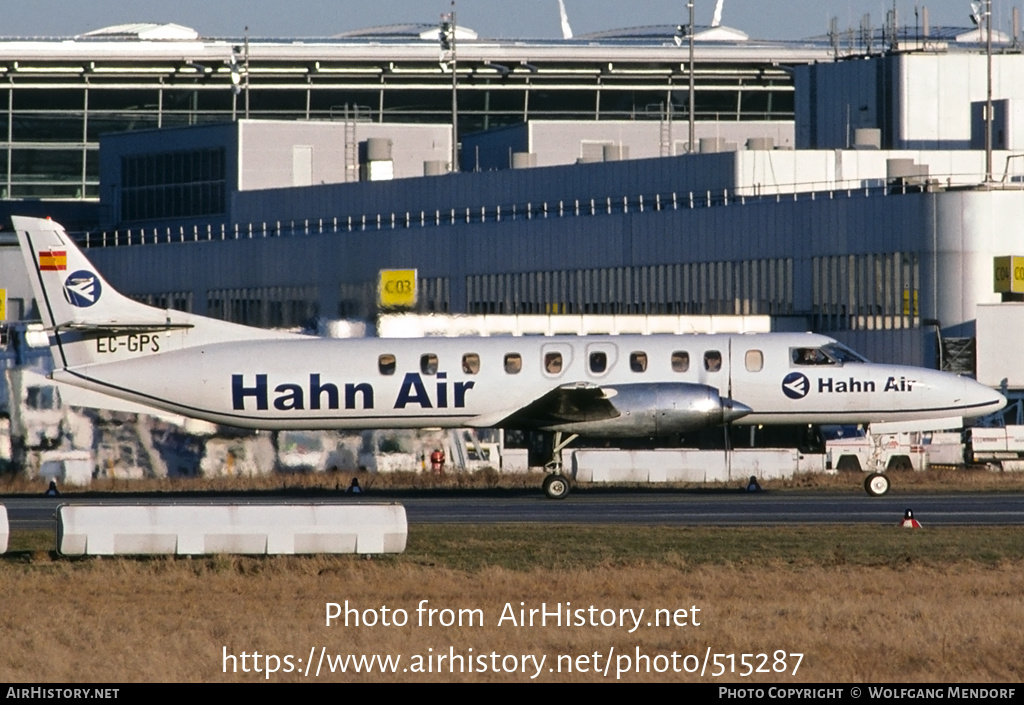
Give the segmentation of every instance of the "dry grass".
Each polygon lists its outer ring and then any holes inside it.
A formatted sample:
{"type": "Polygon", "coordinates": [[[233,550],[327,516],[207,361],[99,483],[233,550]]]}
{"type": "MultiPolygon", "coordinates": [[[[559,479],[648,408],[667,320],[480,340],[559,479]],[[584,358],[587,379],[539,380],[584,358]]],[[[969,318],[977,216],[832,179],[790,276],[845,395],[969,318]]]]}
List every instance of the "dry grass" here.
{"type": "MultiPolygon", "coordinates": [[[[471,473],[454,472],[443,475],[407,472],[386,473],[322,472],[318,473],[276,474],[254,477],[118,479],[103,478],[94,480],[88,488],[64,487],[65,492],[120,493],[181,492],[209,493],[214,492],[337,492],[345,489],[353,477],[358,477],[361,485],[369,490],[514,489],[538,489],[543,478],[543,474],[505,474],[487,469],[471,473]]],[[[962,491],[1024,491],[1024,472],[1004,472],[980,466],[966,467],[934,466],[926,471],[890,471],[893,488],[932,492],[962,491]]],[[[761,483],[765,489],[822,490],[861,493],[866,472],[841,472],[834,474],[806,474],[783,480],[766,480],[761,483]]],[[[0,494],[42,494],[46,488],[46,482],[14,475],[0,475],[0,494]]],[[[713,488],[725,486],[717,483],[668,483],[643,486],[648,489],[713,488]]],[[[578,489],[606,488],[610,485],[583,485],[578,489]]],[[[745,478],[732,488],[745,486],[745,478]]]]}
{"type": "MultiPolygon", "coordinates": [[[[135,479],[97,478],[87,487],[62,487],[63,492],[117,493],[190,492],[199,493],[320,491],[331,492],[345,491],[354,476],[365,490],[382,489],[411,490],[450,489],[539,488],[543,477],[539,474],[502,474],[489,469],[470,473],[447,473],[443,475],[408,472],[382,473],[354,472],[278,473],[261,476],[231,476],[207,478],[157,478],[135,479]]],[[[18,475],[0,475],[0,494],[43,494],[48,483],[37,479],[28,479],[18,475]]]]}
{"type": "MultiPolygon", "coordinates": [[[[927,471],[897,470],[887,472],[891,480],[893,489],[932,492],[983,492],[1000,491],[1017,492],[1024,491],[1024,472],[1005,472],[985,466],[932,466],[927,471]]],[[[766,487],[773,489],[851,490],[862,493],[867,473],[859,472],[839,472],[832,475],[800,475],[788,480],[768,481],[766,487]]]]}
{"type": "MultiPolygon", "coordinates": [[[[43,533],[16,537],[15,553],[0,562],[0,588],[7,597],[0,622],[0,680],[11,682],[253,681],[263,675],[222,672],[223,648],[238,656],[255,651],[307,659],[312,646],[334,654],[402,653],[405,665],[414,654],[458,652],[547,655],[540,681],[611,681],[595,673],[550,673],[559,655],[624,654],[671,654],[798,652],[805,654],[797,675],[770,673],[702,680],[750,683],[876,681],[926,682],[1019,681],[1024,674],[1015,655],[1024,650],[1024,617],[1017,588],[1024,579],[1024,529],[1011,527],[902,531],[888,527],[787,528],[774,530],[619,527],[459,527],[414,527],[406,554],[369,561],[347,556],[68,560],[55,557],[39,545],[43,533]],[[700,607],[700,626],[640,628],[633,635],[619,628],[496,625],[505,603],[533,607],[568,601],[575,607],[673,609],[700,607]],[[402,627],[324,626],[325,602],[346,602],[363,609],[406,608],[412,624],[402,627]],[[425,598],[432,607],[480,609],[486,620],[484,627],[417,627],[415,608],[425,598]]],[[[447,674],[321,675],[321,681],[395,680],[526,681],[524,674],[447,674]]],[[[631,674],[622,680],[697,681],[699,674],[631,674]]],[[[292,673],[271,676],[274,681],[317,680],[292,673]]]]}

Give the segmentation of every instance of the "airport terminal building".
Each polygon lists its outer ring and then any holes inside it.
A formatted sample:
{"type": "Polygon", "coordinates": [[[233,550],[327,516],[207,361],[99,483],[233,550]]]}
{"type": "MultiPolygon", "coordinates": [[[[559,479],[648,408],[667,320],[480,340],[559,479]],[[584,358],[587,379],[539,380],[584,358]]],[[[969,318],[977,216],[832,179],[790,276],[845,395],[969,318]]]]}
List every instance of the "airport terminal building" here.
{"type": "MultiPolygon", "coordinates": [[[[186,26],[141,24],[112,27],[71,38],[0,38],[0,197],[7,199],[46,198],[99,198],[98,140],[101,134],[229,122],[239,118],[346,122],[452,123],[452,72],[441,60],[437,25],[404,25],[351,32],[327,39],[205,38],[186,26]]],[[[484,39],[461,27],[457,35],[457,107],[460,136],[532,120],[659,121],[688,120],[688,51],[673,41],[674,27],[660,27],[561,41],[484,39]]],[[[697,34],[694,113],[701,126],[740,122],[769,122],[773,136],[782,128],[783,142],[792,145],[793,81],[788,67],[830,57],[828,47],[816,43],[759,42],[719,28],[697,34]]],[[[666,153],[673,154],[680,134],[664,140],[666,153]]]]}
{"type": "MultiPolygon", "coordinates": [[[[313,319],[373,318],[380,269],[416,269],[421,312],[493,314],[759,314],[772,316],[775,328],[830,333],[877,359],[974,371],[977,306],[1015,297],[993,291],[993,258],[1021,250],[1024,162],[1013,157],[1024,137],[1013,121],[1024,60],[1007,39],[994,63],[997,137],[991,163],[977,141],[985,81],[978,82],[977,43],[951,32],[870,55],[826,41],[767,43],[720,31],[696,42],[694,143],[689,140],[688,54],[665,29],[547,42],[501,42],[468,37],[459,46],[456,131],[452,127],[452,74],[439,65],[436,29],[416,27],[372,31],[319,42],[208,40],[179,27],[117,28],[68,42],[0,42],[0,66],[7,66],[7,198],[80,198],[97,204],[94,224],[75,229],[112,284],[145,301],[261,326],[301,326],[313,319]],[[940,74],[946,91],[919,90],[921,82],[940,74]],[[459,173],[450,173],[453,138],[461,145],[459,173]],[[950,116],[923,128],[919,115],[950,116]]],[[[32,317],[31,301],[19,298],[18,268],[3,256],[0,270],[11,282],[9,318],[32,317]]]]}

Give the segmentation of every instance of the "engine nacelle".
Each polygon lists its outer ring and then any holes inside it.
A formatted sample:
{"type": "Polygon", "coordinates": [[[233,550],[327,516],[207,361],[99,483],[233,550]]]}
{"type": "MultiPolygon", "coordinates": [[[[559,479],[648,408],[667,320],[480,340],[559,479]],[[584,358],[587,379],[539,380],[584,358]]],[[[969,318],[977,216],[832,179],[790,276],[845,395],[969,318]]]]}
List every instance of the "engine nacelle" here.
{"type": "Polygon", "coordinates": [[[721,397],[717,389],[706,385],[682,383],[653,383],[601,386],[606,398],[617,414],[611,417],[574,421],[552,426],[547,430],[611,437],[665,436],[724,424],[750,413],[751,408],[727,398],[721,397]]]}

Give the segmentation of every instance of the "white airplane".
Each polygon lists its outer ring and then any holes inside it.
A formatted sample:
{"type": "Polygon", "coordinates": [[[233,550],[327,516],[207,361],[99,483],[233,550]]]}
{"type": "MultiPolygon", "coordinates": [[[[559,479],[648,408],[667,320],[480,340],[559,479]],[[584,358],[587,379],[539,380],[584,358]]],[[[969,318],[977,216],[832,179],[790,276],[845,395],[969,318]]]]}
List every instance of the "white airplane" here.
{"type": "MultiPolygon", "coordinates": [[[[248,327],[174,310],[159,310],[131,300],[111,288],[55,221],[15,216],[13,221],[56,363],[52,379],[157,409],[220,424],[257,429],[318,429],[498,427],[552,432],[554,440],[544,491],[554,499],[567,496],[571,484],[561,470],[560,451],[580,434],[607,437],[666,436],[724,424],[849,424],[982,416],[1004,408],[1004,396],[970,379],[923,368],[873,364],[826,335],[778,333],[688,335],[327,339],[248,327]]],[[[889,479],[876,472],[865,483],[870,494],[885,494],[889,479]]]]}

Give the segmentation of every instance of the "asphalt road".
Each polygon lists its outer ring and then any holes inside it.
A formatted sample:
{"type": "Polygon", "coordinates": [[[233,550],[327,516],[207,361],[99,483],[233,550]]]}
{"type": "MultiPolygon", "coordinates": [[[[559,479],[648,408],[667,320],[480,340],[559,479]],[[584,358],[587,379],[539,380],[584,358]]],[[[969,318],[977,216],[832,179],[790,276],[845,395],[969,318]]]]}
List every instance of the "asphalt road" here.
{"type": "Polygon", "coordinates": [[[830,524],[897,524],[906,508],[913,508],[916,517],[926,526],[959,525],[1024,525],[1024,494],[929,494],[895,493],[879,498],[855,494],[796,492],[765,492],[761,493],[652,490],[603,490],[575,492],[564,500],[548,500],[538,491],[490,491],[392,492],[367,494],[357,498],[319,494],[310,496],[236,495],[209,496],[127,495],[99,497],[92,495],[66,495],[58,498],[17,496],[0,497],[12,529],[44,529],[54,527],[55,507],[62,503],[147,504],[398,502],[405,505],[409,524],[465,523],[470,524],[528,523],[673,525],[680,526],[762,526],[830,524]]]}

